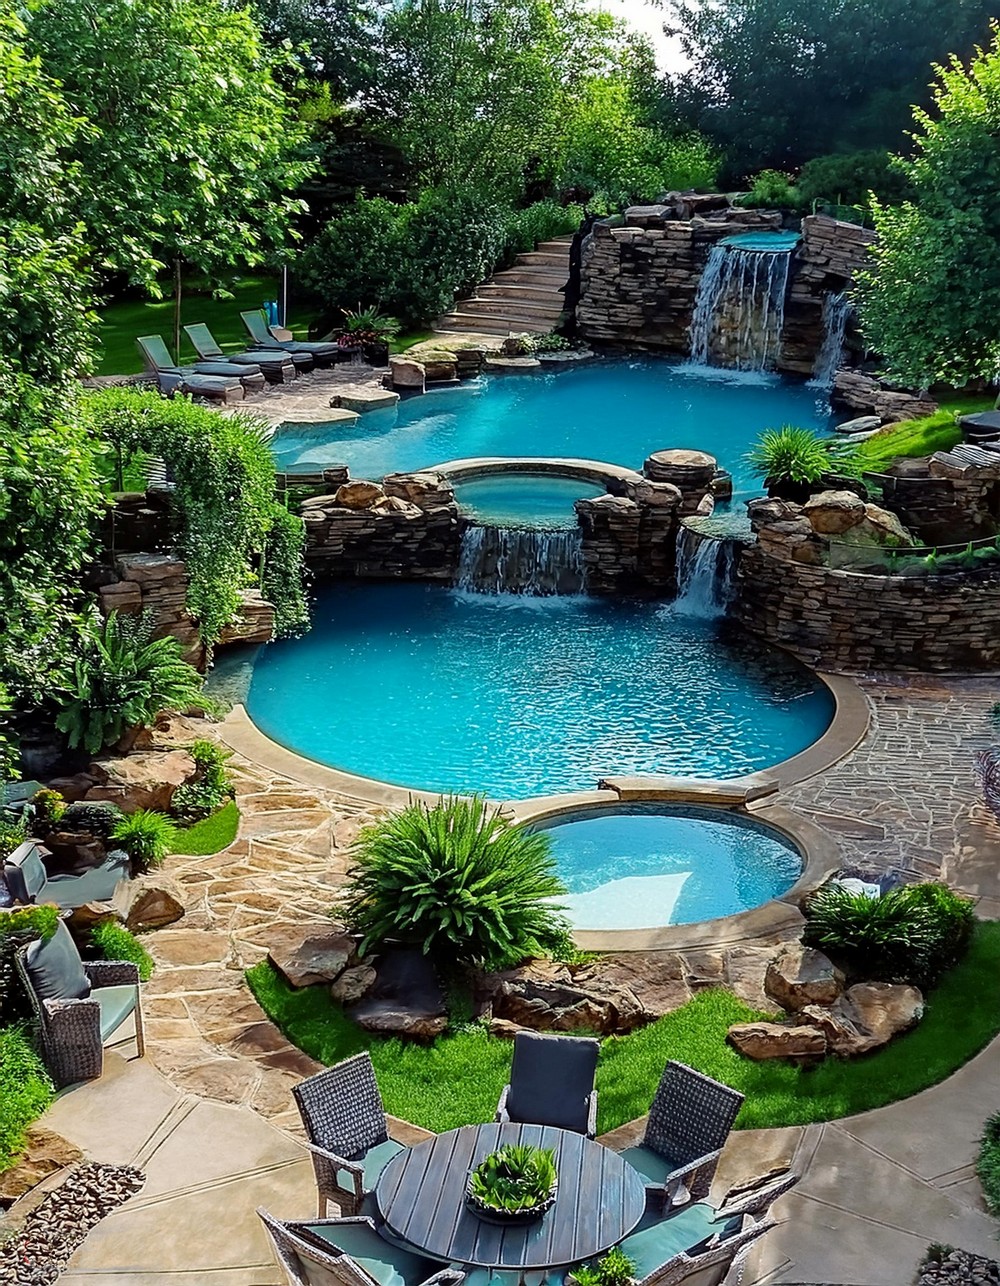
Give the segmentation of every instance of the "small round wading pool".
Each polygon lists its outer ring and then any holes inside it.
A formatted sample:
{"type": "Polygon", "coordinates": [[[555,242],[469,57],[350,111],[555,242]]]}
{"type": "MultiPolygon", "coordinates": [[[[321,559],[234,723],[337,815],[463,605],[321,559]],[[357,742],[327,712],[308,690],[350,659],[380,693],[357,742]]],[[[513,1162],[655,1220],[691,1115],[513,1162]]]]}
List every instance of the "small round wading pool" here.
{"type": "Polygon", "coordinates": [[[517,471],[497,471],[487,474],[453,482],[456,500],[461,510],[481,523],[499,526],[544,529],[570,529],[577,525],[574,500],[604,495],[606,489],[601,485],[565,476],[517,471]]]}
{"type": "Polygon", "coordinates": [[[635,803],[581,810],[534,824],[550,836],[559,873],[570,893],[562,900],[574,930],[632,930],[693,923],[748,911],[788,892],[802,873],[802,853],[779,831],[745,815],[692,806],[635,803]]]}

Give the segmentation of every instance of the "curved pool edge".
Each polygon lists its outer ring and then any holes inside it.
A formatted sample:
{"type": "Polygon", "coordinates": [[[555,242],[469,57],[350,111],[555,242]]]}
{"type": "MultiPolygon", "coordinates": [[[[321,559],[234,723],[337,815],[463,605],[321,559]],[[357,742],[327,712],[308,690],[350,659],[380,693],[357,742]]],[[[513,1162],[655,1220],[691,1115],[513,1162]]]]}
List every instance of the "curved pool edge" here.
{"type": "Polygon", "coordinates": [[[484,456],[457,458],[427,467],[419,471],[439,474],[454,482],[465,481],[480,477],[510,473],[530,473],[538,475],[552,475],[572,478],[607,486],[608,482],[623,483],[640,483],[644,480],[642,472],[608,462],[579,457],[484,456]]]}

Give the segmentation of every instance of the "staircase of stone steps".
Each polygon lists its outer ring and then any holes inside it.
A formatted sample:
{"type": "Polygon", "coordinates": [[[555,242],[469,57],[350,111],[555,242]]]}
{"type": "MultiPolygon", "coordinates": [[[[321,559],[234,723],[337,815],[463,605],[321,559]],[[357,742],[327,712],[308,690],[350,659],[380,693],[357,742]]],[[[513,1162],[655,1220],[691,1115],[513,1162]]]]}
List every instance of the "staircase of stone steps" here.
{"type": "Polygon", "coordinates": [[[547,333],[555,327],[563,309],[564,297],[562,292],[568,281],[571,237],[562,237],[540,243],[534,251],[519,255],[511,268],[497,272],[489,280],[478,287],[472,297],[458,302],[453,310],[436,319],[432,327],[435,332],[462,332],[499,335],[526,333],[547,333]]]}

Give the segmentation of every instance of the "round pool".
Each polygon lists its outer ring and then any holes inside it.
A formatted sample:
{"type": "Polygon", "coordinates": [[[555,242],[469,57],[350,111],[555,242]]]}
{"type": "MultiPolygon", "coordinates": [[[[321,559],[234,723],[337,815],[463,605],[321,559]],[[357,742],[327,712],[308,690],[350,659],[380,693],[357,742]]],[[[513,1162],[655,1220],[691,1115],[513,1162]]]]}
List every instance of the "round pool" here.
{"type": "Polygon", "coordinates": [[[561,899],[573,927],[580,930],[641,929],[684,924],[736,914],[754,908],[789,891],[801,874],[802,858],[799,849],[775,829],[746,816],[708,808],[635,803],[581,810],[535,826],[550,835],[554,857],[569,895],[561,899]]]}
{"type": "Polygon", "coordinates": [[[347,464],[353,477],[378,478],[389,472],[421,469],[452,460],[484,456],[577,458],[601,460],[639,470],[649,453],[669,447],[702,449],[733,474],[736,495],[757,493],[761,488],[745,457],[762,430],[791,424],[828,432],[832,423],[826,396],[804,384],[776,376],[717,368],[695,368],[662,357],[608,359],[550,372],[490,375],[452,388],[402,400],[395,409],[365,413],[355,422],[280,427],[271,443],[279,471],[313,472],[334,463],[347,464]]]}
{"type": "Polygon", "coordinates": [[[804,750],[826,730],[834,713],[833,697],[806,668],[719,623],[676,612],[670,604],[579,596],[551,598],[463,593],[431,584],[352,584],[325,586],[316,597],[311,633],[261,650],[246,702],[251,719],[272,739],[309,758],[358,775],[433,792],[478,791],[503,800],[593,788],[601,776],[652,773],[726,778],[765,768],[804,750]]]}
{"type": "Polygon", "coordinates": [[[602,485],[551,474],[537,474],[515,471],[502,471],[453,482],[455,495],[461,511],[483,524],[521,528],[558,529],[571,528],[577,525],[574,500],[595,497],[606,493],[602,485]]]}

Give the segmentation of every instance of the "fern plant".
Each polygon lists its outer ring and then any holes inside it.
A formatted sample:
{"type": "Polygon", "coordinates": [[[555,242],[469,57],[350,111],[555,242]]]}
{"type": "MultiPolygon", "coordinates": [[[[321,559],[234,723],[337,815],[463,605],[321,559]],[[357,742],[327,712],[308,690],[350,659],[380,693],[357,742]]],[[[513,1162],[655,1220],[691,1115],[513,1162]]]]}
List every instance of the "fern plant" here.
{"type": "Polygon", "coordinates": [[[568,928],[556,900],[567,891],[557,874],[548,836],[514,824],[480,798],[446,798],[431,806],[416,802],[362,830],[356,843],[342,911],[350,928],[362,936],[361,953],[390,939],[414,946],[443,963],[469,963],[492,969],[511,966],[530,956],[547,954],[564,946],[568,928]]]}
{"type": "Polygon", "coordinates": [[[111,837],[128,855],[136,872],[144,872],[160,864],[169,852],[174,835],[174,827],[167,816],[154,810],[139,809],[132,813],[124,815],[112,831],[111,837]]]}
{"type": "MultiPolygon", "coordinates": [[[[779,429],[768,429],[763,432],[747,457],[753,471],[765,480],[766,486],[773,487],[783,483],[808,484],[817,482],[831,469],[831,459],[826,445],[813,431],[799,427],[786,425],[779,429]]],[[[838,466],[843,472],[845,461],[839,458],[838,466]]]]}
{"type": "Polygon", "coordinates": [[[83,639],[83,654],[75,660],[71,681],[56,693],[62,704],[55,725],[66,734],[71,748],[82,748],[92,755],[121,740],[128,730],[149,724],[162,709],[183,709],[196,701],[202,685],[201,676],[183,660],[180,645],[172,636],[152,640],[152,622],[148,614],[134,615],[112,613],[101,626],[91,627],[83,639]]]}

